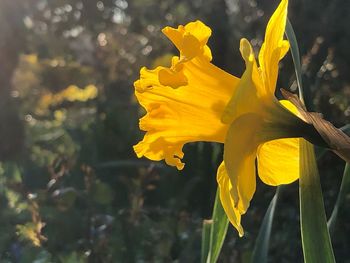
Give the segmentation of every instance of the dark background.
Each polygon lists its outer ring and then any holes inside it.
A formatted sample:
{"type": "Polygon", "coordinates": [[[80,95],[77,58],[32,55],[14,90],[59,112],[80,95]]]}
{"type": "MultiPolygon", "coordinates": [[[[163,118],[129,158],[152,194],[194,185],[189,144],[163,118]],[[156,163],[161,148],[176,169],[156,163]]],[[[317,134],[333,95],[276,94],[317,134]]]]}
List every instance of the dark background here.
{"type": "MultiPolygon", "coordinates": [[[[214,32],[209,42],[213,55],[213,63],[238,77],[244,70],[238,48],[240,37],[249,38],[257,52],[260,48],[266,24],[279,1],[227,0],[162,1],[150,0],[50,0],[0,0],[0,262],[199,262],[202,219],[210,218],[216,189],[215,175],[218,164],[222,159],[222,145],[200,143],[185,145],[185,169],[181,172],[164,164],[136,158],[132,148],[143,136],[138,127],[138,118],[144,113],[133,96],[133,85],[142,66],[152,67],[169,64],[169,57],[177,52],[172,44],[161,34],[160,29],[167,25],[175,26],[199,19],[211,27],[214,32]],[[82,97],[88,87],[97,90],[98,94],[82,97]],[[71,85],[77,86],[68,92],[71,85]]],[[[289,17],[296,33],[302,58],[306,101],[309,109],[320,112],[339,128],[349,122],[350,71],[350,29],[350,2],[343,0],[290,0],[289,17]]],[[[299,226],[298,185],[295,183],[284,188],[276,213],[270,248],[270,262],[303,262],[299,226]]],[[[242,239],[231,226],[219,262],[248,262],[264,213],[276,189],[259,183],[247,215],[242,218],[246,234],[242,239]]],[[[327,215],[331,213],[339,188],[344,163],[332,153],[327,153],[318,159],[327,215]]],[[[336,230],[333,236],[333,245],[338,262],[349,262],[350,204],[346,203],[341,209],[336,230]]],[[[294,72],[291,56],[287,56],[281,63],[278,87],[289,87],[296,91],[294,72]]]]}

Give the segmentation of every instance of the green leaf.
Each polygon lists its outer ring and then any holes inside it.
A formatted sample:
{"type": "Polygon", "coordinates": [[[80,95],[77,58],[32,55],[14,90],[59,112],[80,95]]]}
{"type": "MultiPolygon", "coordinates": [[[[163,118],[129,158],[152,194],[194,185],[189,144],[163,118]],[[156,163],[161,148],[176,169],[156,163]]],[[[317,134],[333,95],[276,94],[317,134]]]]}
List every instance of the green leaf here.
{"type": "Polygon", "coordinates": [[[210,241],[210,232],[212,224],[212,220],[204,220],[203,223],[202,230],[202,234],[201,253],[201,263],[206,263],[207,258],[209,253],[210,241]]]}
{"type": "Polygon", "coordinates": [[[299,184],[300,206],[300,215],[301,231],[304,260],[306,263],[315,262],[320,263],[324,262],[326,263],[335,262],[333,251],[327,225],[322,193],[318,171],[313,147],[310,143],[303,139],[300,139],[300,175],[299,184]]]}
{"type": "Polygon", "coordinates": [[[269,243],[271,234],[271,230],[274,216],[275,210],[277,204],[281,189],[281,186],[278,186],[275,194],[271,201],[267,210],[264,216],[262,224],[259,231],[258,236],[256,240],[251,262],[254,263],[266,263],[268,260],[268,255],[269,243]]]}
{"type": "Polygon", "coordinates": [[[219,195],[219,190],[218,188],[216,195],[213,212],[213,218],[212,216],[213,224],[211,228],[210,243],[210,249],[209,253],[210,257],[207,261],[209,263],[216,262],[220,253],[223,244],[225,239],[228,227],[229,221],[225,212],[222,206],[219,195]]]}
{"type": "Polygon", "coordinates": [[[339,210],[343,204],[345,200],[347,194],[350,190],[350,167],[348,163],[346,163],[341,184],[339,193],[338,194],[337,199],[330,218],[328,221],[328,228],[331,235],[335,232],[334,231],[336,223],[339,210]]]}
{"type": "MultiPolygon", "coordinates": [[[[335,260],[327,225],[322,193],[313,145],[303,139],[300,139],[300,177],[299,181],[300,209],[300,216],[302,243],[305,262],[335,262],[335,260]]],[[[287,19],[286,29],[285,33],[290,43],[290,47],[296,75],[300,100],[304,103],[302,80],[302,74],[298,44],[296,38],[293,28],[289,20],[287,19]]],[[[322,155],[322,151],[319,155],[322,155]]]]}
{"type": "Polygon", "coordinates": [[[290,44],[290,48],[295,70],[300,100],[304,103],[303,91],[302,80],[302,72],[301,67],[299,50],[298,45],[294,31],[289,19],[287,19],[286,27],[285,32],[286,35],[290,44]]]}
{"type": "MultiPolygon", "coordinates": [[[[212,221],[208,221],[211,223],[210,232],[210,236],[208,252],[202,251],[202,256],[207,254],[206,260],[203,261],[203,256],[201,262],[212,263],[216,262],[218,258],[223,244],[225,239],[228,227],[229,221],[223,208],[219,196],[219,190],[218,188],[216,195],[213,211],[212,221]]],[[[202,250],[206,250],[206,241],[203,241],[204,238],[207,238],[204,232],[208,230],[203,230],[204,234],[202,238],[202,250]]]]}

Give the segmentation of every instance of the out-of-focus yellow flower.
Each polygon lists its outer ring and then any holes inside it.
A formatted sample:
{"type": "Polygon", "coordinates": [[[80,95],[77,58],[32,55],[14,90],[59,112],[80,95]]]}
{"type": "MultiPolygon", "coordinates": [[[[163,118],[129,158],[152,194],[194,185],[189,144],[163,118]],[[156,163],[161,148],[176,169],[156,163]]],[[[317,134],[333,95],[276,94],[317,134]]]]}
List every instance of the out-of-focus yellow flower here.
{"type": "Polygon", "coordinates": [[[57,100],[60,101],[67,100],[72,102],[75,101],[83,101],[81,102],[87,101],[87,100],[96,98],[98,93],[97,87],[93,85],[89,85],[82,89],[74,85],[71,85],[56,95],[57,100]]]}
{"type": "Polygon", "coordinates": [[[98,94],[98,90],[96,86],[94,85],[88,85],[84,88],[82,89],[78,87],[75,85],[70,85],[65,89],[57,93],[47,93],[42,96],[39,102],[38,107],[38,111],[41,112],[47,110],[49,106],[53,105],[57,105],[65,101],[69,101],[72,102],[77,101],[84,102],[88,100],[96,98],[98,94]]]}
{"type": "Polygon", "coordinates": [[[38,58],[37,54],[30,54],[26,55],[23,55],[23,57],[24,61],[25,61],[31,64],[36,64],[38,62],[38,58]]]}
{"type": "MultiPolygon", "coordinates": [[[[269,21],[266,30],[264,42],[260,51],[257,65],[251,45],[246,39],[241,39],[240,50],[246,65],[246,70],[240,79],[225,72],[211,63],[211,52],[206,43],[212,31],[199,20],[177,28],[165,27],[162,32],[173,42],[180,52],[180,56],[173,57],[171,67],[160,67],[150,70],[144,67],[140,72],[140,78],[134,83],[136,96],[139,102],[146,110],[146,115],[140,119],[140,129],[146,131],[144,139],[133,147],[138,157],[144,156],[152,160],[164,160],[168,164],[181,169],[185,166],[181,161],[184,154],[182,150],[184,144],[189,142],[204,141],[224,143],[224,159],[218,169],[217,177],[222,205],[230,221],[242,237],[241,217],[247,210],[256,188],[256,173],[255,162],[257,158],[258,174],[263,182],[273,186],[291,183],[299,178],[299,138],[302,137],[322,145],[330,145],[330,141],[335,142],[334,137],[326,137],[324,127],[330,124],[308,113],[294,100],[293,104],[287,100],[278,101],[274,95],[278,74],[278,65],[289,49],[289,42],[283,39],[287,15],[288,0],[282,0],[269,21]]],[[[340,149],[342,153],[350,152],[350,139],[338,134],[345,141],[349,142],[346,149],[340,149]]],[[[340,133],[333,127],[334,134],[340,133]]]]}
{"type": "Polygon", "coordinates": [[[64,110],[55,110],[54,113],[55,120],[56,120],[58,124],[62,124],[66,118],[66,111],[64,110]]]}

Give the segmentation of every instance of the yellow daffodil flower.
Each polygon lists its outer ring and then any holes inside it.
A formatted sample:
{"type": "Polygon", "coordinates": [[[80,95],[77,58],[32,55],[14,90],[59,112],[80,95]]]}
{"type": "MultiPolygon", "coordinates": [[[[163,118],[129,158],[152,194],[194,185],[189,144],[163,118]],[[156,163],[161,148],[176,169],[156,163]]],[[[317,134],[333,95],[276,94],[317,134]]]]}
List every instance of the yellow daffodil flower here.
{"type": "Polygon", "coordinates": [[[185,166],[181,161],[184,154],[182,150],[185,143],[199,141],[224,143],[224,159],[218,169],[217,176],[221,202],[230,221],[242,237],[241,216],[247,211],[256,187],[256,173],[255,162],[257,158],[258,174],[264,183],[274,186],[291,183],[299,178],[299,137],[303,137],[311,141],[326,144],[323,137],[300,108],[287,100],[279,101],[274,96],[278,74],[278,64],[289,49],[289,42],[283,39],[287,15],[288,0],[282,0],[268,23],[264,42],[258,55],[258,66],[250,43],[245,39],[241,39],[240,50],[247,68],[241,78],[233,76],[210,63],[212,56],[207,43],[212,31],[199,20],[177,28],[165,27],[162,32],[175,44],[181,55],[173,57],[171,68],[161,67],[151,70],[144,67],[140,72],[140,79],[134,83],[136,96],[139,102],[146,110],[146,115],[140,119],[140,129],[146,131],[143,140],[133,147],[139,158],[143,156],[155,161],[164,160],[168,165],[175,166],[180,170],[185,166]]]}

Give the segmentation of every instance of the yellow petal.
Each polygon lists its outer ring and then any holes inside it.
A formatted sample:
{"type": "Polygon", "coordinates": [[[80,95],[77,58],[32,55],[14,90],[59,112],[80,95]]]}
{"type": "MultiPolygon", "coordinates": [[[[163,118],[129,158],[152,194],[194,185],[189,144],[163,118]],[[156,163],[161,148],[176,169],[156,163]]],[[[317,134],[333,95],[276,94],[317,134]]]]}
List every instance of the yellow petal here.
{"type": "Polygon", "coordinates": [[[230,194],[232,187],[232,185],[228,176],[226,170],[224,163],[225,162],[222,162],[219,167],[217,171],[217,180],[220,193],[220,199],[224,210],[228,218],[232,225],[236,228],[241,238],[245,234],[241,225],[241,215],[238,210],[234,206],[234,202],[233,198],[230,194]]]}
{"type": "Polygon", "coordinates": [[[203,50],[203,55],[207,60],[211,61],[212,59],[212,54],[210,49],[206,44],[203,49],[204,51],[203,50]]]}
{"type": "Polygon", "coordinates": [[[241,115],[250,112],[261,113],[263,105],[261,99],[265,94],[264,88],[261,81],[256,64],[254,56],[253,50],[248,40],[244,39],[241,39],[240,44],[240,50],[246,64],[246,69],[232,97],[226,107],[221,119],[223,123],[229,124],[235,119],[241,115]]]}
{"type": "Polygon", "coordinates": [[[285,29],[287,14],[288,0],[282,0],[278,7],[270,19],[267,26],[265,35],[265,39],[259,54],[259,62],[265,84],[272,94],[274,93],[278,74],[278,64],[280,60],[285,54],[289,47],[289,45],[283,39],[285,29]]]}
{"type": "Polygon", "coordinates": [[[162,31],[174,44],[180,52],[181,57],[184,57],[189,60],[197,56],[202,56],[210,61],[212,59],[211,52],[209,48],[206,44],[211,34],[211,29],[199,20],[191,22],[184,26],[180,25],[177,29],[170,27],[165,27],[162,31]]]}
{"type": "Polygon", "coordinates": [[[176,71],[166,68],[162,68],[164,69],[159,70],[158,76],[159,80],[160,83],[165,86],[170,86],[173,88],[177,88],[181,86],[187,85],[187,79],[185,75],[184,76],[183,71],[176,71]]]}
{"type": "Polygon", "coordinates": [[[249,113],[244,115],[243,115],[234,121],[231,125],[228,131],[224,147],[224,160],[227,172],[233,187],[230,192],[234,201],[235,201],[234,206],[241,214],[244,214],[249,206],[250,201],[255,191],[256,184],[255,171],[255,164],[256,152],[259,144],[255,135],[261,129],[262,119],[258,114],[249,113]]]}
{"type": "Polygon", "coordinates": [[[151,89],[154,85],[158,85],[159,81],[158,76],[158,72],[163,68],[159,67],[155,68],[157,69],[151,70],[147,69],[146,67],[142,67],[140,71],[140,78],[136,81],[134,83],[135,91],[142,93],[149,89],[151,89]]]}
{"type": "Polygon", "coordinates": [[[224,142],[228,126],[221,123],[220,117],[238,82],[237,78],[225,72],[213,65],[207,60],[201,57],[198,57],[182,64],[181,73],[187,78],[187,84],[179,87],[175,89],[169,86],[165,86],[159,82],[159,74],[164,68],[160,67],[154,70],[142,69],[140,73],[140,79],[135,82],[135,94],[139,102],[147,111],[146,115],[140,119],[140,128],[146,132],[142,141],[133,148],[139,157],[144,156],[152,160],[165,160],[167,164],[175,166],[179,169],[183,169],[183,164],[180,159],[183,157],[182,148],[185,143],[199,141],[224,142]]]}
{"type": "Polygon", "coordinates": [[[295,115],[301,118],[301,114],[299,112],[297,108],[293,103],[288,100],[279,100],[279,103],[283,105],[282,106],[286,108],[295,115]]]}
{"type": "Polygon", "coordinates": [[[183,25],[179,25],[177,29],[167,26],[162,29],[163,34],[166,35],[177,48],[180,52],[180,50],[182,47],[182,43],[183,37],[185,30],[183,25]]]}
{"type": "Polygon", "coordinates": [[[199,40],[194,36],[190,34],[185,34],[182,41],[182,47],[180,51],[181,56],[182,56],[188,59],[192,59],[193,57],[197,56],[201,53],[203,53],[202,46],[199,40]]]}
{"type": "Polygon", "coordinates": [[[211,29],[205,25],[205,24],[198,20],[197,21],[188,23],[189,24],[185,25],[185,33],[187,33],[192,35],[202,44],[200,45],[205,45],[211,35],[211,29]]]}
{"type": "Polygon", "coordinates": [[[275,186],[283,184],[288,184],[293,182],[299,178],[299,138],[289,138],[287,139],[280,139],[267,142],[261,145],[259,148],[257,156],[258,158],[258,172],[259,176],[264,183],[270,185],[275,186]]]}
{"type": "Polygon", "coordinates": [[[281,47],[279,60],[283,59],[286,54],[289,50],[290,46],[290,44],[288,40],[284,40],[281,42],[280,49],[281,47]]]}

